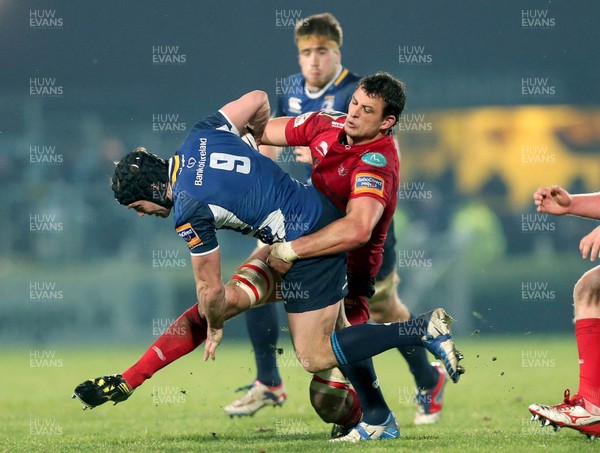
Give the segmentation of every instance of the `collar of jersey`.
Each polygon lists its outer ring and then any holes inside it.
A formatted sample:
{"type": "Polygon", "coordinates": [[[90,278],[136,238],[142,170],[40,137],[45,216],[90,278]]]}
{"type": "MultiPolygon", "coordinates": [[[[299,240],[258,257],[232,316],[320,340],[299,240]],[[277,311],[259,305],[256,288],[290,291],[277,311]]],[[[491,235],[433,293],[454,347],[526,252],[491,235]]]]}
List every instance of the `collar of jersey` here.
{"type": "Polygon", "coordinates": [[[338,78],[344,69],[345,69],[341,64],[339,69],[334,76],[320,91],[313,93],[309,92],[307,88],[306,87],[306,79],[304,85],[304,89],[306,96],[310,99],[317,99],[323,95],[334,83],[338,78]]]}
{"type": "Polygon", "coordinates": [[[362,154],[371,150],[379,147],[383,140],[387,140],[393,136],[389,135],[385,135],[379,139],[375,141],[364,144],[352,145],[347,144],[342,142],[343,139],[345,141],[346,137],[343,128],[338,135],[338,139],[336,144],[340,147],[338,151],[343,151],[355,153],[362,154]]]}
{"type": "Polygon", "coordinates": [[[178,155],[177,154],[173,156],[173,157],[169,159],[168,164],[170,180],[171,187],[173,187],[176,181],[177,177],[177,173],[179,169],[180,164],[180,160],[178,155]]]}

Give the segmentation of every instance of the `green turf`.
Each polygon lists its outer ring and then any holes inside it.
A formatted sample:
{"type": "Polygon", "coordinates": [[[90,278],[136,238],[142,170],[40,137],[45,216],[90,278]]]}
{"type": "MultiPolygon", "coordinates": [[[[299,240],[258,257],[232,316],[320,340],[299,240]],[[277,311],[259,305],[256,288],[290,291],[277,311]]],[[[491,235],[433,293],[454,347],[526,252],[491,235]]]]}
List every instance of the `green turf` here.
{"type": "Polygon", "coordinates": [[[5,350],[2,355],[0,390],[0,451],[109,451],[189,451],[220,452],[237,451],[294,452],[298,451],[323,452],[356,450],[383,451],[465,452],[590,451],[599,447],[577,432],[565,429],[556,434],[529,421],[527,406],[531,402],[558,403],[566,386],[576,391],[578,364],[574,337],[520,337],[504,338],[459,338],[458,345],[464,352],[467,371],[459,384],[446,386],[444,417],[437,426],[413,427],[412,379],[397,351],[390,351],[376,358],[376,365],[384,392],[401,425],[401,439],[356,445],[327,443],[329,428],[316,417],[307,399],[309,376],[297,363],[288,345],[279,360],[290,398],[282,408],[267,408],[250,418],[229,419],[221,409],[236,397],[235,388],[252,380],[250,347],[245,344],[225,343],[219,348],[217,362],[204,363],[198,351],[163,370],[137,390],[128,401],[114,407],[106,405],[84,413],[77,401],[70,399],[72,389],[83,379],[123,370],[139,356],[144,348],[79,350],[74,347],[5,350]]]}

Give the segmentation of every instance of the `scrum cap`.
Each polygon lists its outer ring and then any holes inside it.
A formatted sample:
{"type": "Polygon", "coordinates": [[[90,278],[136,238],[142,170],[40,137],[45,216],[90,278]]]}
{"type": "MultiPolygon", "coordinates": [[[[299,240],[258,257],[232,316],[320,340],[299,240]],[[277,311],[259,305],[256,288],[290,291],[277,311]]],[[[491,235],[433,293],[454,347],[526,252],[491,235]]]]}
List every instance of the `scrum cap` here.
{"type": "Polygon", "coordinates": [[[171,208],[173,203],[167,196],[167,189],[169,180],[168,173],[168,163],[163,159],[149,152],[144,147],[139,147],[122,158],[116,165],[115,171],[111,181],[111,187],[118,202],[126,206],[136,201],[145,200],[153,202],[167,208],[171,208]]]}

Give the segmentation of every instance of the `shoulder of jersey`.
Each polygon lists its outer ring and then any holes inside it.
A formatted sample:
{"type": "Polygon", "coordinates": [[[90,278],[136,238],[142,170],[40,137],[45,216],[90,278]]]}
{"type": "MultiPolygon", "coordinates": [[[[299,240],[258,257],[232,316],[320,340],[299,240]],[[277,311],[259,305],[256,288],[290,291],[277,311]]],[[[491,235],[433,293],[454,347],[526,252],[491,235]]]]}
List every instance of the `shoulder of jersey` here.
{"type": "Polygon", "coordinates": [[[297,73],[290,75],[284,78],[292,80],[297,79],[295,80],[300,80],[304,81],[304,77],[303,77],[302,73],[297,73]]]}
{"type": "Polygon", "coordinates": [[[389,166],[391,164],[391,168],[396,168],[398,161],[398,155],[395,147],[381,146],[376,146],[375,148],[364,153],[361,157],[361,161],[369,166],[382,169],[389,166]]]}
{"type": "Polygon", "coordinates": [[[355,73],[349,71],[349,72],[345,79],[346,80],[349,82],[353,82],[356,83],[363,77],[355,73]]]}
{"type": "Polygon", "coordinates": [[[332,128],[341,129],[343,128],[347,115],[347,113],[331,110],[321,110],[317,115],[322,118],[326,118],[325,122],[329,128],[330,125],[332,128]]]}
{"type": "Polygon", "coordinates": [[[358,85],[358,81],[363,78],[345,68],[340,76],[338,76],[342,79],[338,81],[336,85],[340,88],[350,86],[354,87],[358,85]]]}
{"type": "MultiPolygon", "coordinates": [[[[297,73],[284,77],[286,85],[294,87],[299,86],[304,87],[305,79],[301,73],[297,73]]],[[[296,92],[292,90],[284,90],[281,96],[285,98],[292,96],[292,95],[297,96],[296,92]]]]}
{"type": "Polygon", "coordinates": [[[347,114],[345,113],[333,110],[321,110],[314,112],[308,112],[300,115],[294,119],[294,127],[299,127],[308,120],[311,116],[314,118],[314,125],[320,128],[321,126],[328,128],[331,126],[335,128],[343,128],[347,114]]]}

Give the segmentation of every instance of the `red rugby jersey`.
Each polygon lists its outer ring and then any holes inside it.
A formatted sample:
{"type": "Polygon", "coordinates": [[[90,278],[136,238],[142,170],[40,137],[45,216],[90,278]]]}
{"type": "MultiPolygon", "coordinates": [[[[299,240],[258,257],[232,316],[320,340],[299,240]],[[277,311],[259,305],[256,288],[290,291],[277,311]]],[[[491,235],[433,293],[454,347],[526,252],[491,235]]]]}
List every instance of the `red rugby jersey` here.
{"type": "Polygon", "coordinates": [[[286,139],[290,146],[310,146],[313,160],[312,179],[314,186],[327,196],[339,208],[345,212],[349,199],[366,196],[376,199],[384,206],[384,213],[374,229],[368,243],[361,247],[350,252],[348,258],[348,272],[358,277],[376,277],[382,262],[383,244],[396,207],[399,178],[399,158],[392,136],[388,135],[368,144],[356,145],[345,144],[345,134],[343,129],[347,114],[338,112],[323,110],[304,114],[290,120],[286,126],[286,139]]]}

